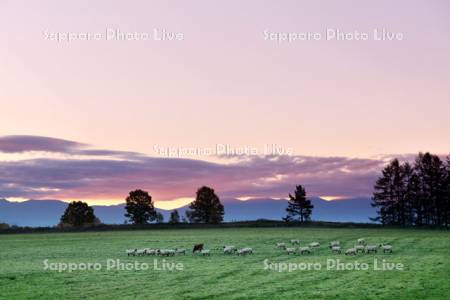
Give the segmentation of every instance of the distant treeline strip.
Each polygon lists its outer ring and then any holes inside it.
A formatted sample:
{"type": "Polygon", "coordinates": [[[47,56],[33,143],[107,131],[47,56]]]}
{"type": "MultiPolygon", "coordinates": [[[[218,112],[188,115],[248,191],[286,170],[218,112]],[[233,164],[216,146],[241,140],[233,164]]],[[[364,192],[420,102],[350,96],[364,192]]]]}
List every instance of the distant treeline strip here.
{"type": "Polygon", "coordinates": [[[396,228],[403,228],[400,226],[389,226],[373,223],[332,222],[313,221],[307,222],[289,222],[274,220],[256,220],[254,221],[226,222],[218,224],[183,223],[174,224],[166,223],[160,223],[142,224],[138,225],[134,224],[102,224],[86,227],[68,227],[64,228],[58,227],[23,227],[13,226],[6,228],[0,230],[0,234],[17,233],[50,233],[73,232],[87,232],[110,231],[146,230],[187,229],[204,229],[221,228],[225,229],[230,228],[260,228],[283,227],[313,227],[336,228],[377,228],[381,227],[396,228]]]}

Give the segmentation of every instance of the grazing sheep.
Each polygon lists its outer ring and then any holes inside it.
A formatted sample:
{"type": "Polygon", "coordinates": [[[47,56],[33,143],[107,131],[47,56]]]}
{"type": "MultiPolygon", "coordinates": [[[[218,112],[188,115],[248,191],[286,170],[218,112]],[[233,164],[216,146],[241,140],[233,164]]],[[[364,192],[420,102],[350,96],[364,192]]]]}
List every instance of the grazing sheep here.
{"type": "Polygon", "coordinates": [[[365,248],[365,250],[367,254],[372,252],[377,253],[377,247],[374,245],[367,245],[365,248]]]}
{"type": "Polygon", "coordinates": [[[224,254],[231,254],[235,252],[236,251],[237,251],[236,247],[234,246],[224,246],[223,250],[224,254]]]}
{"type": "Polygon", "coordinates": [[[158,252],[159,255],[164,256],[174,256],[175,254],[175,250],[171,249],[159,249],[158,252]]]}
{"type": "Polygon", "coordinates": [[[203,249],[204,248],[204,244],[197,244],[195,245],[194,245],[192,253],[201,252],[203,249]]]}
{"type": "Polygon", "coordinates": [[[299,247],[298,252],[301,254],[310,254],[311,252],[311,248],[309,247],[299,247]]]}
{"type": "Polygon", "coordinates": [[[286,244],[284,243],[278,243],[276,244],[278,249],[280,249],[285,250],[286,248],[286,244]]]}
{"type": "Polygon", "coordinates": [[[393,252],[392,247],[391,245],[387,244],[380,244],[380,248],[382,248],[383,252],[383,253],[387,253],[387,252],[391,253],[393,252]]]}
{"type": "Polygon", "coordinates": [[[242,255],[253,254],[253,250],[252,248],[246,247],[247,248],[243,248],[236,251],[237,255],[242,255]]]}
{"type": "Polygon", "coordinates": [[[331,249],[332,252],[335,253],[339,253],[340,255],[341,251],[341,247],[339,246],[333,246],[331,249]]]}
{"type": "Polygon", "coordinates": [[[294,245],[295,244],[299,245],[300,244],[300,240],[296,239],[293,239],[289,242],[292,242],[290,243],[294,245]]]}
{"type": "Polygon", "coordinates": [[[357,241],[358,244],[361,245],[366,245],[366,242],[364,238],[359,238],[357,241]]]}
{"type": "Polygon", "coordinates": [[[135,256],[136,254],[137,249],[127,249],[126,252],[127,256],[135,256]]]}
{"type": "Polygon", "coordinates": [[[354,248],[350,248],[345,251],[345,255],[349,255],[353,256],[357,254],[357,250],[354,248]]]}
{"type": "Polygon", "coordinates": [[[329,248],[330,247],[331,248],[336,246],[340,246],[340,242],[338,241],[331,241],[330,244],[329,248]]]}
{"type": "Polygon", "coordinates": [[[296,248],[286,248],[286,251],[288,255],[290,254],[294,254],[296,252],[296,248]]]}
{"type": "Polygon", "coordinates": [[[136,253],[137,256],[142,256],[146,254],[146,249],[136,249],[135,253],[136,253]]]}
{"type": "Polygon", "coordinates": [[[365,248],[365,246],[361,245],[355,245],[354,248],[355,248],[357,252],[364,252],[365,248]]]}
{"type": "Polygon", "coordinates": [[[156,255],[157,253],[157,249],[146,248],[145,251],[146,251],[146,255],[156,255]]]}
{"type": "Polygon", "coordinates": [[[204,256],[210,256],[211,251],[208,249],[202,249],[200,253],[204,256]]]}
{"type": "Polygon", "coordinates": [[[181,254],[186,255],[186,249],[182,248],[178,249],[177,247],[175,250],[176,254],[181,254]]]}
{"type": "Polygon", "coordinates": [[[320,243],[318,242],[312,242],[308,245],[312,248],[316,248],[320,247],[320,243]]]}

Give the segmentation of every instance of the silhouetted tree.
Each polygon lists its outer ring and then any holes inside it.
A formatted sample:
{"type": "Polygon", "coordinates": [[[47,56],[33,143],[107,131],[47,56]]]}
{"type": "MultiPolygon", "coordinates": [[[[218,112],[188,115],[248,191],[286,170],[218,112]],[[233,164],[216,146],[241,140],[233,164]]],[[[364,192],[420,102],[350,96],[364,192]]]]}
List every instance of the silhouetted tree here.
{"type": "Polygon", "coordinates": [[[220,201],[218,196],[215,194],[214,189],[204,186],[197,190],[196,199],[190,204],[189,208],[190,209],[186,211],[186,215],[190,222],[195,223],[218,223],[223,222],[224,208],[220,201]]]}
{"type": "Polygon", "coordinates": [[[403,210],[404,208],[403,214],[406,221],[401,225],[415,225],[417,212],[421,207],[421,203],[419,196],[420,192],[419,185],[419,180],[418,176],[415,172],[413,167],[408,163],[404,163],[402,167],[405,192],[403,199],[404,203],[403,210]]]}
{"type": "Polygon", "coordinates": [[[67,207],[63,215],[61,216],[59,226],[63,227],[70,226],[78,227],[95,225],[101,223],[95,215],[93,208],[86,203],[81,201],[72,201],[67,207]]]}
{"type": "Polygon", "coordinates": [[[392,160],[382,171],[382,176],[376,181],[372,205],[378,208],[378,217],[374,219],[379,221],[383,224],[406,225],[411,225],[420,226],[424,225],[441,226],[448,226],[449,222],[450,182],[450,161],[444,163],[437,155],[433,155],[429,153],[419,153],[412,167],[409,163],[400,164],[397,159],[392,160]]]}
{"type": "Polygon", "coordinates": [[[286,208],[287,216],[283,219],[286,221],[298,221],[302,222],[309,221],[312,211],[314,207],[309,199],[306,198],[306,192],[303,186],[299,185],[296,188],[294,195],[289,194],[288,208],[286,208]]]}
{"type": "Polygon", "coordinates": [[[137,224],[146,224],[149,222],[156,220],[157,215],[152,200],[151,196],[145,191],[138,189],[129,193],[129,195],[126,199],[126,204],[125,208],[127,212],[126,211],[125,217],[129,218],[132,223],[137,224]]]}
{"type": "Polygon", "coordinates": [[[415,170],[418,176],[420,192],[419,193],[419,197],[421,201],[422,217],[417,223],[428,225],[443,225],[443,205],[445,185],[445,168],[441,159],[438,156],[427,153],[424,154],[420,152],[415,162],[415,170]]]}
{"type": "Polygon", "coordinates": [[[398,159],[393,159],[382,171],[382,176],[377,181],[374,187],[375,190],[373,200],[372,206],[381,208],[378,210],[379,217],[372,220],[379,220],[383,224],[404,224],[407,219],[405,215],[406,209],[406,205],[405,201],[406,197],[406,183],[404,179],[404,170],[410,168],[410,166],[401,166],[398,159]]]}
{"type": "Polygon", "coordinates": [[[447,158],[445,168],[444,190],[444,207],[445,225],[448,229],[450,226],[450,154],[447,158]]]}
{"type": "Polygon", "coordinates": [[[170,215],[169,222],[171,224],[175,224],[180,223],[180,217],[178,212],[176,209],[172,211],[170,215]]]}

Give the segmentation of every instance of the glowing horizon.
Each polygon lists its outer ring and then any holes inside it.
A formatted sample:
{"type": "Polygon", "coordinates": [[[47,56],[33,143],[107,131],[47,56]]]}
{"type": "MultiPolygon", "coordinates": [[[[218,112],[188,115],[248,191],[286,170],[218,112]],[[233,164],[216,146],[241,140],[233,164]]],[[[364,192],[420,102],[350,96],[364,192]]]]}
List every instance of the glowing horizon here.
{"type": "Polygon", "coordinates": [[[322,199],[328,201],[342,200],[343,199],[347,198],[349,197],[341,196],[318,196],[322,199]]]}
{"type": "MultiPolygon", "coordinates": [[[[159,209],[170,210],[179,208],[184,206],[188,204],[194,200],[194,198],[178,198],[180,199],[166,200],[154,200],[154,206],[159,209]]],[[[91,205],[112,206],[125,203],[125,199],[81,199],[83,198],[77,199],[66,199],[63,198],[59,199],[53,199],[69,203],[75,201],[80,201],[85,202],[91,205]]],[[[11,202],[23,202],[31,200],[49,200],[47,199],[32,199],[17,197],[7,197],[5,199],[11,202]]]]}
{"type": "MultiPolygon", "coordinates": [[[[154,207],[165,210],[171,210],[180,208],[190,203],[196,199],[194,198],[178,198],[180,199],[162,200],[154,200],[154,207]]],[[[73,201],[82,201],[88,203],[89,205],[106,206],[112,206],[126,203],[125,202],[125,199],[63,199],[54,199],[69,203],[73,201]]],[[[337,201],[350,198],[346,196],[317,196],[320,198],[327,201],[337,201]]],[[[23,198],[10,197],[5,199],[11,202],[23,202],[28,201],[31,199],[23,198]]],[[[237,197],[236,200],[244,201],[258,201],[258,197],[237,197]]],[[[287,198],[277,198],[269,197],[270,199],[277,200],[287,200],[287,198]]],[[[41,200],[39,199],[32,199],[35,200],[41,200]]]]}

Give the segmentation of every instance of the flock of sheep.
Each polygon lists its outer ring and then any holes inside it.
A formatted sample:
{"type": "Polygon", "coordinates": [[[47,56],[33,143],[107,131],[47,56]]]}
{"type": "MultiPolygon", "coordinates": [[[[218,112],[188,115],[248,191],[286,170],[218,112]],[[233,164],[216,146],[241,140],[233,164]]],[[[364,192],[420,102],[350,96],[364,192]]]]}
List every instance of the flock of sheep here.
{"type": "Polygon", "coordinates": [[[181,254],[185,255],[186,253],[186,249],[177,249],[179,248],[173,249],[157,249],[146,248],[142,249],[127,249],[125,253],[129,256],[139,256],[152,255],[169,256],[173,256],[176,254],[181,254]]]}
{"type": "MultiPolygon", "coordinates": [[[[376,245],[368,245],[364,238],[359,238],[354,246],[345,250],[344,254],[352,256],[360,253],[377,253],[379,247],[385,253],[393,253],[393,247],[388,244],[381,244],[377,247],[376,245]]],[[[319,242],[312,242],[304,246],[300,246],[300,240],[296,239],[292,239],[290,242],[291,246],[289,248],[285,242],[276,243],[276,247],[284,251],[288,254],[310,254],[321,247],[319,242]]],[[[186,255],[187,250],[183,248],[167,249],[159,249],[146,248],[142,249],[127,249],[125,253],[129,256],[143,256],[148,255],[171,256],[178,254],[182,255],[186,255]]],[[[224,254],[230,255],[235,254],[240,256],[244,255],[253,254],[253,249],[249,247],[241,248],[240,249],[232,245],[226,245],[221,248],[213,250],[222,250],[224,254]]],[[[203,256],[211,256],[211,249],[205,249],[203,244],[194,245],[192,252],[194,254],[199,254],[203,256]]],[[[331,252],[340,254],[343,252],[339,241],[336,240],[329,243],[329,248],[331,252]]]]}
{"type": "MultiPolygon", "coordinates": [[[[350,248],[345,251],[345,255],[357,255],[358,252],[365,253],[377,253],[379,247],[383,250],[383,253],[392,253],[393,249],[391,245],[387,244],[380,244],[378,248],[376,245],[368,245],[364,239],[360,238],[354,246],[350,248]]],[[[311,242],[306,246],[295,248],[297,247],[287,247],[286,243],[281,242],[276,245],[278,249],[282,249],[288,254],[293,254],[297,253],[302,254],[310,254],[316,249],[320,248],[320,242],[311,242]]],[[[332,253],[342,253],[342,249],[340,245],[340,242],[335,240],[329,243],[329,247],[332,253]]],[[[292,245],[300,245],[300,241],[295,239],[290,241],[292,245]]]]}
{"type": "MultiPolygon", "coordinates": [[[[146,248],[142,249],[127,249],[125,253],[129,256],[139,256],[150,255],[169,256],[173,256],[179,254],[186,255],[186,249],[182,248],[168,249],[159,249],[146,248]]],[[[232,245],[223,246],[223,254],[231,254],[242,255],[253,254],[253,249],[248,247],[243,248],[239,249],[232,245]]],[[[212,250],[208,249],[204,249],[204,244],[198,244],[194,246],[192,253],[195,254],[197,253],[203,256],[210,256],[212,250]]]]}

